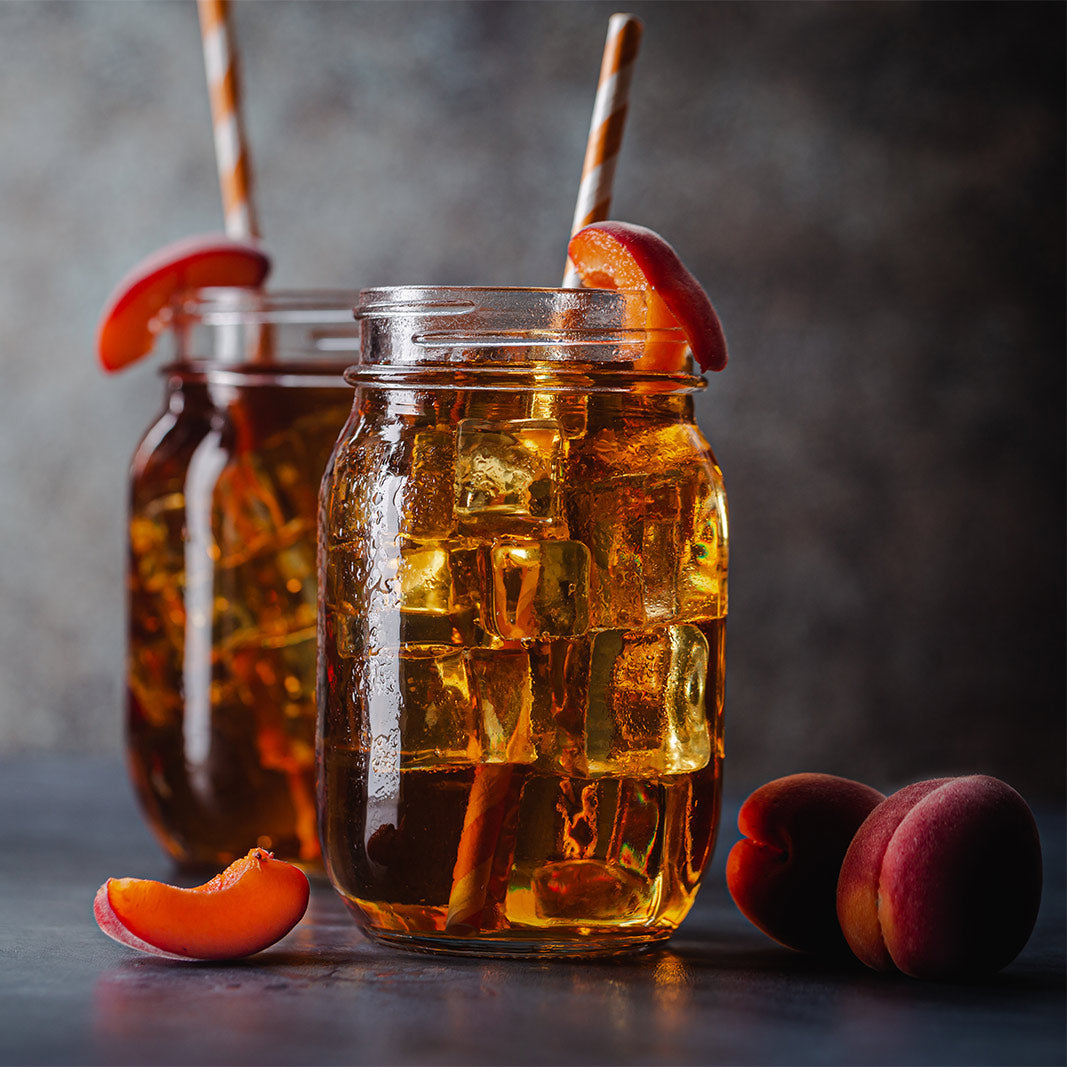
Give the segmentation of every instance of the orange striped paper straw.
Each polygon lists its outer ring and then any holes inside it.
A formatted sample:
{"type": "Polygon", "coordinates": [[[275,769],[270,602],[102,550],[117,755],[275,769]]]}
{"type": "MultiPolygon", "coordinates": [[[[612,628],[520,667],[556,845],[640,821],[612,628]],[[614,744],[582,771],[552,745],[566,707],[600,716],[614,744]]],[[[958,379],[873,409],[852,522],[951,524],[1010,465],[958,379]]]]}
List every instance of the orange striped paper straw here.
{"type": "Polygon", "coordinates": [[[236,52],[234,47],[228,0],[197,0],[213,127],[215,154],[223,206],[226,233],[230,238],[241,239],[259,236],[251,191],[251,177],[249,157],[241,114],[236,52]]]}
{"type": "MultiPolygon", "coordinates": [[[[632,75],[643,31],[643,23],[633,15],[618,13],[610,17],[571,232],[571,236],[590,223],[607,219],[610,206],[615,171],[627,114],[632,75]]],[[[576,287],[579,283],[577,273],[568,258],[563,281],[564,287],[576,287]]]]}
{"type": "MultiPolygon", "coordinates": [[[[515,764],[479,764],[476,769],[469,797],[454,870],[445,928],[446,932],[460,933],[492,928],[496,921],[495,910],[497,903],[490,889],[494,874],[494,863],[507,818],[517,808],[518,798],[512,787],[516,769],[515,764]]],[[[496,880],[501,878],[498,870],[496,880]]]]}

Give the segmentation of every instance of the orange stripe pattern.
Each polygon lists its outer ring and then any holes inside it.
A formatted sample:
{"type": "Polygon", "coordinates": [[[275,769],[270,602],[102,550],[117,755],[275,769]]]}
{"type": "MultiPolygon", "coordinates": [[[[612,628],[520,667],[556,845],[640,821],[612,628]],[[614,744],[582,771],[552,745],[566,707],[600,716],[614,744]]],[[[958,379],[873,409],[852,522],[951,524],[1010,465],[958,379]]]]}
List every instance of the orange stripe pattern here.
{"type": "MultiPolygon", "coordinates": [[[[643,31],[643,22],[630,14],[615,14],[610,17],[574,216],[571,229],[571,236],[588,224],[606,219],[610,208],[614,175],[627,115],[631,81],[643,31]]],[[[578,274],[568,259],[563,285],[572,288],[578,285],[578,274]]]]}
{"type": "Polygon", "coordinates": [[[249,159],[241,116],[239,84],[228,0],[197,0],[214,135],[215,153],[227,235],[237,239],[259,236],[251,194],[251,180],[249,159]]]}
{"type": "Polygon", "coordinates": [[[514,766],[510,764],[480,764],[475,769],[475,775],[468,801],[454,870],[445,928],[447,932],[459,933],[489,928],[495,903],[490,897],[489,888],[494,866],[494,859],[506,817],[516,804],[511,789],[514,766]]]}

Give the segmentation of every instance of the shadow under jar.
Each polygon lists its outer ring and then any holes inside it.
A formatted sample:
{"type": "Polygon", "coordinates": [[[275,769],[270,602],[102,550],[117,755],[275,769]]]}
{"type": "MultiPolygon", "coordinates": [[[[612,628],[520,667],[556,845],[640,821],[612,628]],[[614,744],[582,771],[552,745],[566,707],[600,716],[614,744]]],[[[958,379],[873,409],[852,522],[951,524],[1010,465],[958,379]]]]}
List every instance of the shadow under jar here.
{"type": "Polygon", "coordinates": [[[219,868],[258,845],[312,870],[322,868],[315,813],[315,738],[316,530],[318,490],[323,470],[352,403],[342,372],[352,361],[358,328],[351,318],[354,293],[307,291],[269,294],[245,289],[217,289],[186,295],[168,311],[177,357],[163,371],[167,386],[163,411],[142,439],[132,461],[129,509],[127,754],[130,772],[149,825],[167,852],[182,866],[219,868]]]}
{"type": "Polygon", "coordinates": [[[399,947],[474,955],[547,956],[609,955],[638,949],[669,937],[690,909],[713,847],[719,819],[727,572],[727,508],[721,473],[693,418],[692,393],[700,387],[680,331],[650,333],[627,324],[644,321],[644,295],[635,291],[408,288],[365,290],[356,313],[362,324],[360,362],[345,375],[356,389],[354,408],[323,480],[320,517],[319,754],[320,830],[328,875],[367,935],[399,947]],[[677,355],[675,372],[643,370],[651,354],[662,367],[664,352],[677,355]]]}

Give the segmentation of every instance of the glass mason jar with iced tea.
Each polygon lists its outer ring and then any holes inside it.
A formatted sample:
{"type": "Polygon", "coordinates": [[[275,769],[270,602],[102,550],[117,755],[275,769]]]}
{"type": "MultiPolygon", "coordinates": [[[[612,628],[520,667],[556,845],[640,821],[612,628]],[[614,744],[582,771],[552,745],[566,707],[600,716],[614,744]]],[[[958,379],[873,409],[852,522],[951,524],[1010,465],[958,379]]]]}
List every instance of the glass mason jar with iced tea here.
{"type": "Polygon", "coordinates": [[[352,319],[354,293],[310,291],[268,294],[248,289],[217,289],[184,296],[169,311],[177,358],[164,369],[166,392],[162,413],[145,434],[132,461],[129,516],[127,749],[130,772],[150,826],[166,850],[182,865],[220,867],[258,845],[313,868],[320,863],[314,784],[317,493],[323,469],[352,401],[342,370],[352,362],[356,325],[352,319]]]}
{"type": "Polygon", "coordinates": [[[691,907],[712,848],[719,820],[727,570],[727,511],[722,475],[693,417],[694,377],[681,331],[644,331],[644,293],[583,289],[405,288],[365,290],[356,313],[362,325],[360,361],[346,375],[356,389],[353,412],[330,461],[322,488],[320,524],[320,827],[328,876],[371,937],[403,947],[487,955],[597,955],[633,950],[668,937],[691,907]],[[674,373],[644,371],[646,355],[659,346],[683,355],[674,373]]]}

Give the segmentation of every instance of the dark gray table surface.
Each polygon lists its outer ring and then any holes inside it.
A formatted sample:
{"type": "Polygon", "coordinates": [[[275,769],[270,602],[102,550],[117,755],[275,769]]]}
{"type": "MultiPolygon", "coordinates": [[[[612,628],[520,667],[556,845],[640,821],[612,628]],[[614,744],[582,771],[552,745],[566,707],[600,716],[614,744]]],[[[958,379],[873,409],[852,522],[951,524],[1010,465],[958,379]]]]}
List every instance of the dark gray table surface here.
{"type": "Polygon", "coordinates": [[[746,922],[731,904],[723,878],[726,851],[737,837],[729,807],[711,872],[694,911],[668,948],[623,961],[577,963],[440,959],[386,950],[364,940],[328,886],[316,886],[306,918],[286,939],[260,955],[234,965],[171,962],[138,954],[103,937],[91,916],[93,892],[108,876],[175,877],[142,824],[120,763],[96,758],[36,757],[0,762],[0,1061],[5,1064],[1035,1064],[1065,1064],[1065,824],[1062,810],[1038,811],[1046,862],[1046,885],[1037,928],[1022,956],[1000,974],[979,984],[934,984],[875,974],[859,966],[825,964],[777,947],[746,922]]]}

